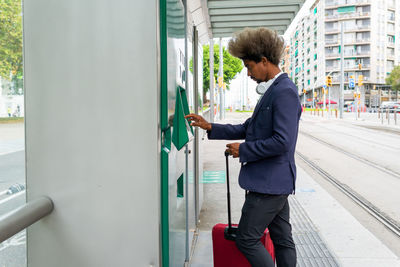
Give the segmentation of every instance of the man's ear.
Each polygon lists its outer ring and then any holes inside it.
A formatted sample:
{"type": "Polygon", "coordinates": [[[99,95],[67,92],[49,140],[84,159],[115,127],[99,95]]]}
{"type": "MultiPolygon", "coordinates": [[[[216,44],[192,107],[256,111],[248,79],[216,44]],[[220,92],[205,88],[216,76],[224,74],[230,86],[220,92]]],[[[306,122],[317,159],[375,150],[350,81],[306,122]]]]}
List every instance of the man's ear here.
{"type": "Polygon", "coordinates": [[[262,62],[264,66],[267,66],[269,61],[268,60],[266,57],[262,57],[261,59],[261,63],[262,62]]]}
{"type": "Polygon", "coordinates": [[[261,60],[264,66],[265,64],[265,67],[268,63],[268,59],[267,58],[263,56],[261,59],[261,60]]]}

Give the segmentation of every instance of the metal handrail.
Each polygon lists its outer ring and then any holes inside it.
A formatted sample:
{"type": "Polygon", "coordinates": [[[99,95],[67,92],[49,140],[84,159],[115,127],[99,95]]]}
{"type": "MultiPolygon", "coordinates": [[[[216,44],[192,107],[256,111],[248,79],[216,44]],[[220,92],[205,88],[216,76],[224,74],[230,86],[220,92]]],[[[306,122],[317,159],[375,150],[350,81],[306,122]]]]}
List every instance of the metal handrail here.
{"type": "Polygon", "coordinates": [[[0,243],[6,240],[46,216],[51,213],[54,207],[53,203],[51,199],[47,197],[41,197],[29,202],[7,214],[0,218],[0,243]]]}

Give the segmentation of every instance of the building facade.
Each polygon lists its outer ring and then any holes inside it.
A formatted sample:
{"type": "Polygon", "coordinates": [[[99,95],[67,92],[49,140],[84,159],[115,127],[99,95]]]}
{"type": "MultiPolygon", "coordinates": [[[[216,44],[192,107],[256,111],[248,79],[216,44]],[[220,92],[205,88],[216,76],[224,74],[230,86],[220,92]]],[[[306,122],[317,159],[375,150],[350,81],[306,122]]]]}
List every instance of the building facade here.
{"type": "Polygon", "coordinates": [[[310,9],[309,14],[303,17],[291,36],[291,53],[290,76],[299,88],[299,92],[304,99],[303,90],[307,92],[305,96],[306,100],[302,99],[303,103],[311,105],[313,97],[318,102],[323,101],[325,92],[325,99],[328,99],[328,90],[322,89],[326,83],[326,75],[332,76],[332,86],[328,87],[331,100],[339,103],[340,93],[340,81],[341,27],[343,23],[344,33],[344,94],[345,106],[354,100],[354,92],[360,93],[360,106],[373,107],[379,106],[380,102],[388,99],[387,91],[382,93],[380,89],[384,84],[387,76],[400,61],[400,49],[399,42],[395,37],[395,33],[399,31],[399,0],[316,0],[310,9]],[[354,79],[354,89],[350,82],[354,79]],[[360,87],[358,81],[362,81],[360,87]]]}

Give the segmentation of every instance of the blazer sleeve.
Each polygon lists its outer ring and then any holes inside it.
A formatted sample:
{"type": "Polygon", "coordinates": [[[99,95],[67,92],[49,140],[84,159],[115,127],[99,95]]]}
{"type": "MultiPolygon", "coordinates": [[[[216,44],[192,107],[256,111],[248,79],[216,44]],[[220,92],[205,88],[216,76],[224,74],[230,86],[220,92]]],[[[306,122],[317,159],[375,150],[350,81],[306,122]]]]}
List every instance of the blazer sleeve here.
{"type": "Polygon", "coordinates": [[[239,154],[240,162],[250,162],[255,161],[269,157],[278,156],[290,150],[296,139],[298,128],[299,101],[297,93],[289,87],[287,89],[283,88],[279,91],[272,104],[272,126],[273,128],[271,137],[264,139],[252,141],[247,141],[241,144],[239,148],[239,154]]]}
{"type": "Polygon", "coordinates": [[[220,124],[212,123],[212,127],[211,131],[207,131],[208,139],[230,140],[234,140],[245,139],[246,135],[246,130],[251,118],[249,118],[242,124],[237,125],[227,124],[220,124]]]}

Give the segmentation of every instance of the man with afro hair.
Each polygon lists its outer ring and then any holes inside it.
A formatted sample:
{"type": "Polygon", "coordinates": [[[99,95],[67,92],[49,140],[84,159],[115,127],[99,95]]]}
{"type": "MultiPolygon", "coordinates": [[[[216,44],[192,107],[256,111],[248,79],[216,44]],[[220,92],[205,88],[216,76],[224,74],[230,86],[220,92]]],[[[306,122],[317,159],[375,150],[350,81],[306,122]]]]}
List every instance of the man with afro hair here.
{"type": "Polygon", "coordinates": [[[239,184],[246,192],[246,197],[237,231],[236,244],[238,248],[245,256],[253,267],[271,267],[275,266],[270,255],[264,247],[260,240],[266,228],[268,227],[275,249],[277,267],[296,267],[296,250],[292,235],[292,229],[289,220],[289,212],[288,195],[294,193],[295,189],[296,171],[294,156],[298,132],[299,121],[301,114],[301,107],[297,89],[286,73],[281,72],[279,64],[284,47],[284,41],[276,32],[266,28],[259,28],[253,29],[247,28],[235,34],[229,43],[229,52],[234,56],[242,59],[250,78],[259,83],[256,90],[261,95],[252,116],[243,123],[238,125],[210,123],[198,115],[191,114],[186,117],[191,120],[191,124],[207,130],[209,139],[239,140],[244,138],[244,142],[227,144],[227,151],[234,157],[238,157],[241,164],[239,179],[239,184]]]}

